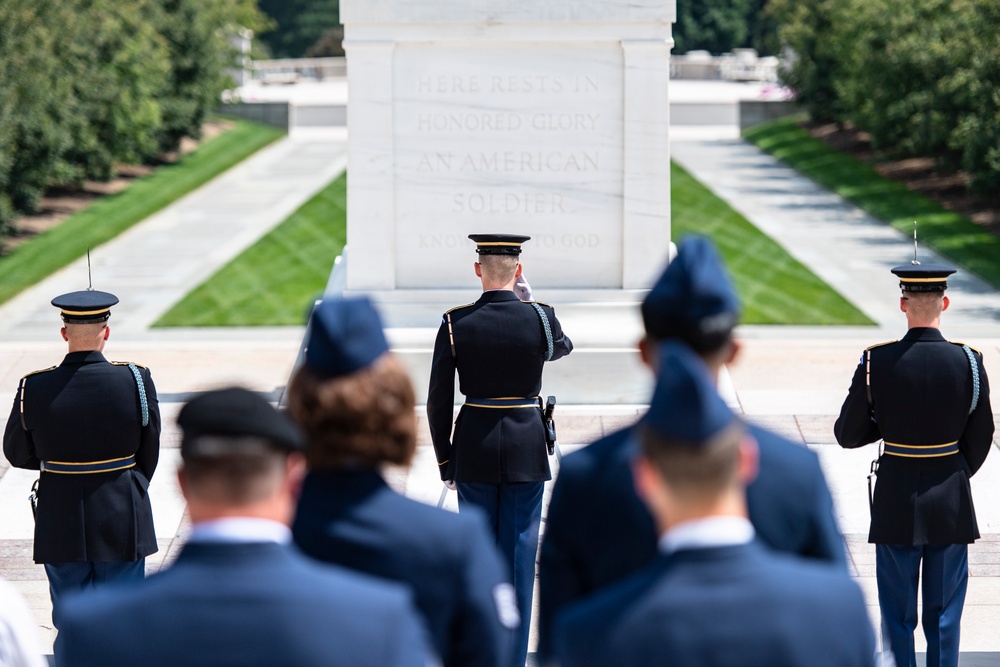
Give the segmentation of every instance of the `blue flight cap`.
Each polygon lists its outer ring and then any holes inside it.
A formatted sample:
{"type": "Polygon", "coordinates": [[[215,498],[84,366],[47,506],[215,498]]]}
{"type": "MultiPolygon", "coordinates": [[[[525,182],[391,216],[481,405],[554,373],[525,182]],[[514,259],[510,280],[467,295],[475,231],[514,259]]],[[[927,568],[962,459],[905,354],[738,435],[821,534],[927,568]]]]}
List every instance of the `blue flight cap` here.
{"type": "Polygon", "coordinates": [[[51,299],[51,304],[60,309],[61,316],[64,322],[68,323],[83,324],[105,322],[110,316],[110,308],[118,303],[119,299],[111,293],[89,289],[64,294],[51,299]]]}
{"type": "Polygon", "coordinates": [[[318,375],[328,378],[349,375],[370,365],[389,349],[384,334],[381,320],[371,300],[367,297],[325,298],[313,311],[310,322],[310,328],[306,351],[305,364],[318,375]]]}
{"type": "Polygon", "coordinates": [[[667,341],[660,346],[657,382],[651,402],[650,408],[643,421],[647,429],[657,436],[678,444],[697,448],[705,444],[714,436],[732,424],[737,418],[718,393],[704,364],[688,346],[678,341],[667,341]]]}
{"type": "Polygon", "coordinates": [[[728,340],[740,317],[740,302],[725,268],[712,243],[705,236],[687,236],[681,243],[676,257],[667,267],[644,300],[641,309],[647,335],[657,340],[680,339],[700,353],[717,349],[728,340]]]}
{"type": "Polygon", "coordinates": [[[303,451],[306,447],[306,439],[298,427],[258,394],[242,387],[230,387],[204,393],[195,397],[183,406],[176,420],[182,431],[181,453],[184,458],[191,457],[248,454],[257,450],[257,441],[264,441],[266,448],[278,451],[303,451]]]}

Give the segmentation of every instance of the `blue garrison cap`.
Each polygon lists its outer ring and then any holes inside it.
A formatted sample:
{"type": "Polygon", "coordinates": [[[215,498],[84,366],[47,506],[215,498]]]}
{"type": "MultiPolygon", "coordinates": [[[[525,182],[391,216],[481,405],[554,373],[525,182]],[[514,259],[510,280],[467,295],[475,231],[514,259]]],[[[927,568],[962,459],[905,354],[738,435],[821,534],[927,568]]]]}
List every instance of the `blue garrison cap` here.
{"type": "Polygon", "coordinates": [[[649,410],[644,419],[644,424],[653,434],[670,441],[695,447],[701,446],[735,421],[736,417],[719,394],[704,364],[688,346],[678,341],[667,341],[660,348],[657,381],[649,410]]]}
{"type": "Polygon", "coordinates": [[[670,263],[643,302],[641,309],[647,335],[657,340],[676,338],[682,340],[699,352],[711,351],[719,347],[728,339],[739,320],[740,313],[739,299],[717,252],[711,242],[704,236],[689,236],[680,244],[676,258],[670,263]]]}
{"type": "Polygon", "coordinates": [[[367,297],[325,298],[314,310],[311,317],[305,362],[308,367],[320,376],[331,378],[351,374],[370,365],[389,349],[384,334],[381,320],[371,300],[367,297]]]}

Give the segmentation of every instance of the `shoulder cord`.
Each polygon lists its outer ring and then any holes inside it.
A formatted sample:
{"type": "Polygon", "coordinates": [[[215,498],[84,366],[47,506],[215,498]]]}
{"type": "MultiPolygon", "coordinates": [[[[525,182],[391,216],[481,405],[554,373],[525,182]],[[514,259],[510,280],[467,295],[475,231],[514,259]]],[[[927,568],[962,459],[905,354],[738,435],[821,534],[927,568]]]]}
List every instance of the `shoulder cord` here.
{"type": "Polygon", "coordinates": [[[149,420],[149,414],[147,398],[143,380],[137,367],[133,363],[129,363],[128,367],[131,371],[135,379],[139,395],[141,412],[141,423],[143,427],[148,426],[149,420]]]}
{"type": "Polygon", "coordinates": [[[973,385],[973,395],[969,411],[970,416],[977,406],[980,393],[980,380],[977,363],[974,355],[970,348],[966,345],[962,345],[963,350],[964,350],[969,361],[972,373],[973,385]]]}
{"type": "Polygon", "coordinates": [[[535,309],[541,321],[546,339],[547,351],[545,361],[550,361],[554,352],[554,345],[552,333],[549,321],[542,308],[539,304],[532,302],[529,304],[535,309]]]}

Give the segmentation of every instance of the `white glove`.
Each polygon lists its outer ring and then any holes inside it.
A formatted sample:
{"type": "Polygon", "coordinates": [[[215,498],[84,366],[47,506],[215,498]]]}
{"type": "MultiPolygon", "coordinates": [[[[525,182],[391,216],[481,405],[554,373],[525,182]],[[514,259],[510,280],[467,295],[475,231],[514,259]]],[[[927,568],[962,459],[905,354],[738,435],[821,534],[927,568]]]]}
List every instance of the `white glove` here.
{"type": "Polygon", "coordinates": [[[532,298],[532,290],[523,272],[516,279],[513,288],[514,293],[516,294],[521,301],[530,301],[532,298]]]}
{"type": "Polygon", "coordinates": [[[454,491],[457,489],[456,484],[454,480],[445,480],[443,483],[449,490],[454,491]]]}

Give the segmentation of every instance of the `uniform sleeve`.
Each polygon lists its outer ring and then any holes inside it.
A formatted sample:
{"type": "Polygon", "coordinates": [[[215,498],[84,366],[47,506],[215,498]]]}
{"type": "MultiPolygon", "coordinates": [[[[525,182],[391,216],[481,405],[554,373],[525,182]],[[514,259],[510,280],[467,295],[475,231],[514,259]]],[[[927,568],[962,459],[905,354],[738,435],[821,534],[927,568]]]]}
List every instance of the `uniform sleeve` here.
{"type": "Polygon", "coordinates": [[[570,497],[572,493],[568,483],[568,476],[560,475],[554,485],[547,516],[545,533],[541,549],[539,567],[539,655],[545,665],[552,657],[552,638],[555,616],[563,608],[584,596],[584,590],[573,556],[575,552],[567,529],[573,513],[570,497]]]}
{"type": "Polygon", "coordinates": [[[484,526],[477,523],[470,527],[463,539],[464,545],[464,561],[461,565],[464,596],[457,618],[459,625],[450,662],[456,665],[486,667],[509,664],[516,631],[522,621],[518,616],[516,596],[514,589],[504,575],[504,567],[494,547],[490,543],[484,526]]]}
{"type": "Polygon", "coordinates": [[[554,361],[567,355],[573,350],[573,342],[564,334],[560,323],[556,316],[553,308],[549,307],[550,323],[553,339],[553,353],[550,361],[554,361]]]}
{"type": "Polygon", "coordinates": [[[832,496],[825,478],[817,460],[814,471],[814,478],[812,486],[815,492],[812,517],[812,537],[806,545],[801,555],[826,561],[840,566],[846,570],[847,565],[845,541],[836,521],[832,496]]]}
{"type": "Polygon", "coordinates": [[[845,448],[856,448],[876,441],[881,438],[880,431],[872,416],[871,408],[868,403],[864,359],[863,357],[854,374],[848,395],[842,407],[841,412],[834,426],[834,433],[838,443],[845,448]]]}
{"type": "Polygon", "coordinates": [[[990,450],[994,433],[994,424],[989,392],[989,385],[981,354],[977,354],[976,358],[979,369],[980,385],[979,399],[976,407],[970,416],[959,442],[959,447],[969,466],[971,473],[975,474],[983,464],[990,450]]]}
{"type": "Polygon", "coordinates": [[[161,424],[160,414],[156,389],[148,369],[140,369],[145,389],[149,418],[148,425],[142,428],[140,436],[140,443],[136,453],[137,466],[150,481],[158,463],[161,424]]]}
{"type": "Polygon", "coordinates": [[[455,362],[451,352],[447,323],[442,321],[434,345],[427,400],[427,411],[430,432],[442,480],[454,479],[454,463],[451,459],[451,443],[454,403],[455,362]]]}
{"type": "Polygon", "coordinates": [[[30,432],[22,427],[20,404],[24,381],[19,385],[5,429],[3,444],[4,455],[14,467],[35,470],[40,469],[40,460],[36,455],[33,441],[30,432]]]}

